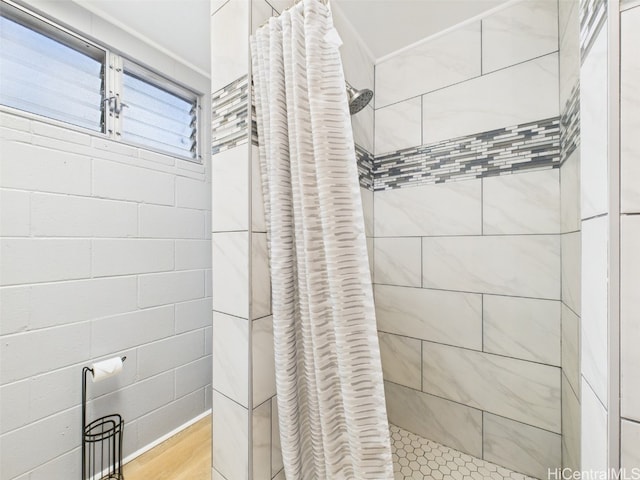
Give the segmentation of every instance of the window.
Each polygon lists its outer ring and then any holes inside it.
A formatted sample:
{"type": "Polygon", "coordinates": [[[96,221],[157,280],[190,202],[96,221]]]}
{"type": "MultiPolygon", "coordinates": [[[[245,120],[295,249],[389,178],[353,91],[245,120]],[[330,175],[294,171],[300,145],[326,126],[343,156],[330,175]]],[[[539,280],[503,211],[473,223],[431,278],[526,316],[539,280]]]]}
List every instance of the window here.
{"type": "Polygon", "coordinates": [[[110,138],[190,160],[199,160],[198,129],[199,98],[197,94],[162,76],[157,74],[110,50],[80,37],[11,2],[2,0],[0,4],[0,105],[105,134],[110,138]]]}
{"type": "Polygon", "coordinates": [[[191,92],[181,89],[163,79],[158,77],[136,65],[125,62],[123,81],[123,94],[126,110],[123,117],[122,133],[123,139],[181,156],[195,157],[197,144],[197,97],[191,92]]]}
{"type": "Polygon", "coordinates": [[[103,67],[105,62],[106,52],[61,31],[52,32],[51,26],[3,3],[0,19],[0,104],[93,130],[104,132],[102,96],[103,92],[103,67]]]}

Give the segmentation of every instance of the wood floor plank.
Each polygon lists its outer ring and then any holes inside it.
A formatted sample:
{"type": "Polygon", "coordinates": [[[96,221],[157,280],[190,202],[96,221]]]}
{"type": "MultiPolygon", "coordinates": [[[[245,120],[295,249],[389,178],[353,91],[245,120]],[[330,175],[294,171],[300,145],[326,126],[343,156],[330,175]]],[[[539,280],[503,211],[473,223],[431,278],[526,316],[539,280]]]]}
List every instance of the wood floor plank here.
{"type": "Polygon", "coordinates": [[[210,480],[211,472],[211,420],[210,416],[203,419],[149,451],[125,465],[124,474],[126,480],[210,480]]]}

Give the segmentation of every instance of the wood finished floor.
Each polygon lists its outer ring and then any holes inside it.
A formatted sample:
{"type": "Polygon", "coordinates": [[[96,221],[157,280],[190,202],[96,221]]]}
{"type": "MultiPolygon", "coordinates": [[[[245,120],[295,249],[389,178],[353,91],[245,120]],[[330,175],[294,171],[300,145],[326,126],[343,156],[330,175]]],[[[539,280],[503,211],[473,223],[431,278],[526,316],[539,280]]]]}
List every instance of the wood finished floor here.
{"type": "Polygon", "coordinates": [[[210,480],[211,476],[211,417],[208,416],[144,454],[125,465],[124,470],[124,476],[126,480],[210,480]]]}

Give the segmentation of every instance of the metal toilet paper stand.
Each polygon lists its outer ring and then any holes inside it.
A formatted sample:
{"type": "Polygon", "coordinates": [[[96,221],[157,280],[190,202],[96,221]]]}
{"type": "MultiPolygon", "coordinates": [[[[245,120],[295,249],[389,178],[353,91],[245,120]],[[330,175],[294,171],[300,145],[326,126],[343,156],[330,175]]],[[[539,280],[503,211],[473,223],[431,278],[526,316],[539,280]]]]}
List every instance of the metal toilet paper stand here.
{"type": "MultiPolygon", "coordinates": [[[[87,424],[86,416],[87,402],[87,377],[90,372],[93,376],[94,370],[89,367],[84,367],[82,371],[82,436],[83,440],[82,449],[82,480],[124,480],[122,460],[122,446],[124,426],[124,421],[119,414],[112,414],[101,417],[87,424]]],[[[123,362],[127,357],[122,357],[123,362]]]]}

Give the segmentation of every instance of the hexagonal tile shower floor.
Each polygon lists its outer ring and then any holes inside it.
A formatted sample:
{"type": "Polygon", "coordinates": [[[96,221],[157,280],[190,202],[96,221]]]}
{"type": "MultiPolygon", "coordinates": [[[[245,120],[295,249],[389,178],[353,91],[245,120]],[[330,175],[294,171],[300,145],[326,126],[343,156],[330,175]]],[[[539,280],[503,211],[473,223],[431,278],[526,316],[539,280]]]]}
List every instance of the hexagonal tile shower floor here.
{"type": "Polygon", "coordinates": [[[501,480],[505,479],[520,480],[534,480],[534,479],[472,456],[444,446],[416,435],[394,425],[390,425],[392,453],[393,457],[395,480],[501,480]]]}

